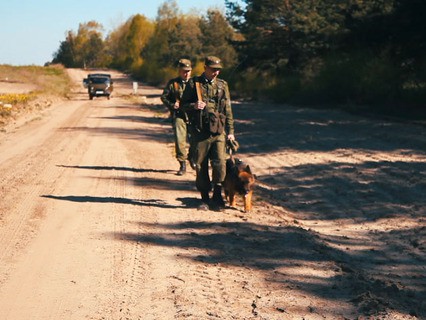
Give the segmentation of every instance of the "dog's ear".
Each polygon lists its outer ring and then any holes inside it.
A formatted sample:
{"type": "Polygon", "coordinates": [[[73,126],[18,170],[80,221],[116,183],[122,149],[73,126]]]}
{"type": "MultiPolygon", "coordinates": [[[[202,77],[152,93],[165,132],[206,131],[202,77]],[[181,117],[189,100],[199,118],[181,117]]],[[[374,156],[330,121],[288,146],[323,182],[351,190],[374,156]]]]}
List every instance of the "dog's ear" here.
{"type": "Polygon", "coordinates": [[[251,174],[251,171],[249,165],[247,165],[244,171],[251,174]]]}

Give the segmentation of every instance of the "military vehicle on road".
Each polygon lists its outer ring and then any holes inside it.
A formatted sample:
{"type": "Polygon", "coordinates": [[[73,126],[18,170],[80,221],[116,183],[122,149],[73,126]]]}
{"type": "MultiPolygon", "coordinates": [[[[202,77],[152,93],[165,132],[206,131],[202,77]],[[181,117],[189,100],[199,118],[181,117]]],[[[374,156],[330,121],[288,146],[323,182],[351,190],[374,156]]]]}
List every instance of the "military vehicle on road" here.
{"type": "Polygon", "coordinates": [[[89,99],[91,100],[95,97],[101,96],[105,96],[109,99],[111,98],[111,94],[113,90],[113,82],[110,74],[98,73],[90,74],[86,77],[88,78],[83,79],[83,85],[88,88],[89,99]]]}

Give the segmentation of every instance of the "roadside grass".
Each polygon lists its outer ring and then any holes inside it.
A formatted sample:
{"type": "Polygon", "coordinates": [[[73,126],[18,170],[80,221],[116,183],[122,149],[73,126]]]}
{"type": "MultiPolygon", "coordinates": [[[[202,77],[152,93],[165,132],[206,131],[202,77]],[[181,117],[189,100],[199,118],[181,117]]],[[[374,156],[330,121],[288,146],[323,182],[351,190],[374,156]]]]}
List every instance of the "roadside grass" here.
{"type": "Polygon", "coordinates": [[[34,98],[35,95],[32,93],[9,93],[7,94],[0,94],[0,117],[6,118],[12,115],[12,111],[16,108],[25,105],[34,98]]]}
{"type": "Polygon", "coordinates": [[[65,69],[59,65],[53,65],[45,67],[37,66],[20,66],[0,65],[0,81],[5,83],[14,84],[27,84],[34,89],[29,92],[23,93],[0,93],[0,124],[5,124],[9,118],[12,118],[16,115],[26,110],[50,104],[46,103],[31,103],[42,97],[64,98],[68,95],[71,82],[65,69]]]}

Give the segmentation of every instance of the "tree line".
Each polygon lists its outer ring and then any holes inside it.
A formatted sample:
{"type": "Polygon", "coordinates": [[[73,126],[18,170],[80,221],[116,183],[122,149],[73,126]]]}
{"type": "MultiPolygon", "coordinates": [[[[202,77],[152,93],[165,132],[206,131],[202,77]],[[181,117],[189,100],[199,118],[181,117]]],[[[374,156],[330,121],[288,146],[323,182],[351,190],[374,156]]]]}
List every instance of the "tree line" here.
{"type": "Polygon", "coordinates": [[[236,40],[237,34],[221,11],[214,9],[209,10],[205,15],[189,14],[182,14],[174,0],[169,0],[160,5],[156,19],[151,20],[141,14],[136,14],[105,36],[103,32],[103,26],[95,21],[80,24],[77,32],[68,30],[65,40],[61,42],[59,48],[54,54],[53,63],[62,63],[65,67],[92,68],[113,68],[127,72],[140,79],[152,84],[163,84],[171,77],[176,76],[176,62],[181,58],[191,59],[194,64],[194,72],[202,73],[204,57],[213,54],[221,57],[225,65],[231,67],[235,65],[237,60],[237,53],[231,42],[236,40]]]}
{"type": "Polygon", "coordinates": [[[140,14],[134,16],[104,37],[101,26],[93,21],[80,25],[77,32],[69,31],[55,54],[52,62],[61,63],[68,67],[109,67],[130,72],[134,76],[154,84],[162,84],[169,78],[175,75],[175,61],[182,57],[190,58],[195,65],[194,73],[201,73],[205,55],[215,55],[222,58],[226,67],[221,75],[229,80],[232,90],[242,97],[299,103],[344,105],[358,108],[362,106],[386,112],[407,112],[425,110],[426,86],[426,18],[426,0],[332,0],[328,1],[306,0],[226,0],[226,13],[211,8],[206,14],[182,14],[174,0],[169,0],[160,5],[156,19],[151,20],[140,14]]]}

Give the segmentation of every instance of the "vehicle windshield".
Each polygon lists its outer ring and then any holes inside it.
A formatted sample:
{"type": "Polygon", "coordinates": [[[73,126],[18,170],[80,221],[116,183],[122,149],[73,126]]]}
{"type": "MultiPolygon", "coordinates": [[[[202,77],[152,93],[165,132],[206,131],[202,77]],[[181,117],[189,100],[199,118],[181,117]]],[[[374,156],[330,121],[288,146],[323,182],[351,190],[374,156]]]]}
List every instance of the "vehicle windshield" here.
{"type": "Polygon", "coordinates": [[[109,83],[110,79],[109,78],[93,77],[94,78],[90,78],[90,81],[95,84],[100,84],[109,83]]]}

